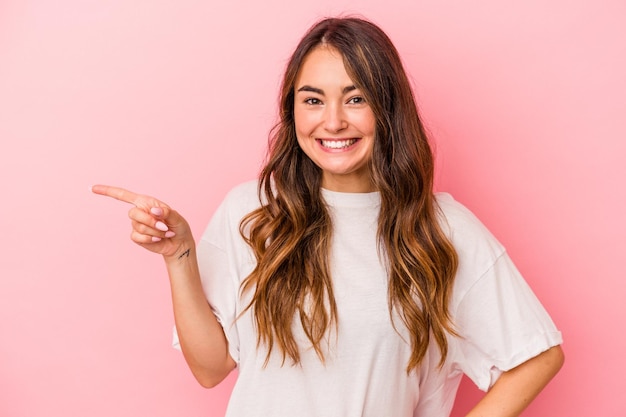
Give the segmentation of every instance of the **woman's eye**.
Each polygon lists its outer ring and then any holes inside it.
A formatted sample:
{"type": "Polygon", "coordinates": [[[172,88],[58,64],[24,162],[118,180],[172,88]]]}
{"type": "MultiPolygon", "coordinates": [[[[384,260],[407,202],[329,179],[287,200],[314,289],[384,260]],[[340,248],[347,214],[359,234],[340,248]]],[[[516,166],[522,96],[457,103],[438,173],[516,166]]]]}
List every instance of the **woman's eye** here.
{"type": "Polygon", "coordinates": [[[308,98],[304,100],[304,103],[307,104],[312,105],[316,105],[321,104],[321,101],[319,99],[315,98],[308,98]]]}
{"type": "Polygon", "coordinates": [[[360,104],[365,103],[365,99],[363,97],[359,96],[356,96],[349,99],[348,103],[353,104],[360,104]]]}

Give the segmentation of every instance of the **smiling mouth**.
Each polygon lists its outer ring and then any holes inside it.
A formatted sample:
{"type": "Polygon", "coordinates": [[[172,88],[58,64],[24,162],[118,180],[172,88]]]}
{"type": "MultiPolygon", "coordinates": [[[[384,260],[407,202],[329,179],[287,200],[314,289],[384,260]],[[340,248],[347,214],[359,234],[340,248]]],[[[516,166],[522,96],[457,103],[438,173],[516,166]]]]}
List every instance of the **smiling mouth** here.
{"type": "Polygon", "coordinates": [[[342,149],[350,147],[352,145],[357,142],[357,139],[337,140],[326,140],[320,139],[319,141],[323,147],[333,149],[342,149]]]}

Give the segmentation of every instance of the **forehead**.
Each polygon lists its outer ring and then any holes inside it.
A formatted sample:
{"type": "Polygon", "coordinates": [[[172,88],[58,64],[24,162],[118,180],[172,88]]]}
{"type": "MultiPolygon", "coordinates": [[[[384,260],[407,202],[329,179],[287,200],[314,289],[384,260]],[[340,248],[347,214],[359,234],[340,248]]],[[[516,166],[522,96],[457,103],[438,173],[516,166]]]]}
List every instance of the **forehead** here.
{"type": "Polygon", "coordinates": [[[314,48],[305,56],[298,73],[295,84],[296,90],[303,85],[320,86],[325,85],[329,87],[336,86],[344,87],[353,83],[346,70],[341,52],[334,47],[322,44],[314,48]]]}

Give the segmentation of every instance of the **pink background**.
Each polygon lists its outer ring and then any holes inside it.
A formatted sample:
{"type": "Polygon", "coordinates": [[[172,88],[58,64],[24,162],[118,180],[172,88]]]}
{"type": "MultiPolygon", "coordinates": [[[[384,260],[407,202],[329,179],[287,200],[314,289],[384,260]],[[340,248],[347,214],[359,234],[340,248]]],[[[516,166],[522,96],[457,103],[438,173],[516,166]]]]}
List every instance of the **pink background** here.
{"type": "MultiPolygon", "coordinates": [[[[0,177],[2,233],[0,243],[0,417],[113,416],[223,416],[233,378],[209,392],[196,385],[179,352],[170,348],[172,317],[167,281],[161,260],[130,243],[125,205],[89,194],[88,186],[102,181],[158,196],[185,214],[198,236],[227,189],[256,175],[275,112],[277,89],[284,63],[304,30],[321,16],[357,11],[381,25],[394,40],[411,74],[426,123],[438,147],[438,188],[449,191],[476,213],[503,242],[565,335],[566,366],[524,416],[626,416],[623,376],[626,346],[623,260],[625,256],[626,168],[626,6],[623,0],[423,1],[380,0],[299,2],[291,0],[244,1],[68,0],[62,1],[0,0],[0,177]]],[[[461,416],[481,394],[464,381],[453,416],[461,416]]]]}

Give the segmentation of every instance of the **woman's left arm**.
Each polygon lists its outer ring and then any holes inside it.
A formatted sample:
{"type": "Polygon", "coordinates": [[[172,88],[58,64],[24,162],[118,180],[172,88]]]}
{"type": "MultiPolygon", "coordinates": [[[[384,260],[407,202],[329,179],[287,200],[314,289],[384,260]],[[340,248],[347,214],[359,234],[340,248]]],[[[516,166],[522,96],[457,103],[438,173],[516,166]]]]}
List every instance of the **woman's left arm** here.
{"type": "Polygon", "coordinates": [[[564,361],[564,355],[560,346],[555,346],[548,350],[512,369],[502,374],[493,386],[478,404],[465,417],[517,417],[526,408],[556,374],[562,366],[564,361]]]}

